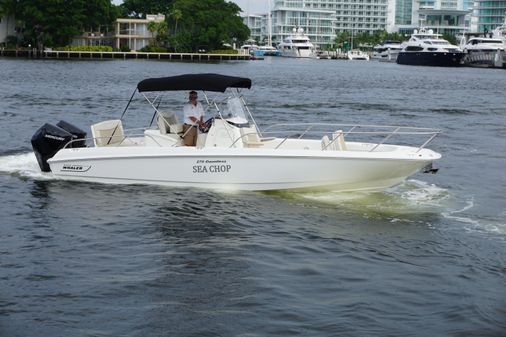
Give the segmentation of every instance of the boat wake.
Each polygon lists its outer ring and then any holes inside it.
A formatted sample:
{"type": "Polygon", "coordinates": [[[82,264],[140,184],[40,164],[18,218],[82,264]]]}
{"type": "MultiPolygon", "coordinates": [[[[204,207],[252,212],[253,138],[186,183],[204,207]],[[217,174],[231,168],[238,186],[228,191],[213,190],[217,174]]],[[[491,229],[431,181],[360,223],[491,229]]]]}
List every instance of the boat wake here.
{"type": "Polygon", "coordinates": [[[464,229],[471,231],[483,231],[490,232],[503,235],[506,235],[506,223],[503,221],[491,219],[485,219],[480,221],[472,218],[466,212],[474,207],[474,198],[470,198],[472,199],[467,200],[465,205],[459,209],[453,210],[449,210],[442,213],[442,216],[447,219],[452,220],[464,224],[464,229]]]}
{"type": "MultiPolygon", "coordinates": [[[[382,192],[369,193],[363,192],[297,192],[273,192],[283,198],[296,200],[341,208],[350,211],[374,217],[375,215],[390,218],[392,222],[398,221],[406,216],[420,214],[433,214],[464,225],[464,229],[492,232],[500,234],[506,234],[506,224],[491,220],[477,220],[469,212],[474,206],[474,199],[459,202],[448,190],[420,180],[410,179],[399,185],[382,192]]],[[[12,155],[0,156],[0,173],[36,180],[59,180],[52,173],[41,172],[35,156],[33,152],[12,155]]]]}
{"type": "Polygon", "coordinates": [[[408,180],[402,184],[382,192],[347,192],[343,193],[338,191],[306,193],[298,193],[292,196],[299,199],[340,207],[370,214],[380,214],[393,217],[394,218],[398,215],[420,213],[441,213],[445,209],[450,198],[450,193],[445,189],[422,181],[414,180],[408,180]]]}
{"type": "Polygon", "coordinates": [[[33,151],[28,153],[24,153],[13,155],[4,156],[0,156],[0,173],[5,173],[22,177],[34,179],[39,180],[51,180],[56,178],[50,173],[45,173],[40,170],[37,160],[33,151]]]}

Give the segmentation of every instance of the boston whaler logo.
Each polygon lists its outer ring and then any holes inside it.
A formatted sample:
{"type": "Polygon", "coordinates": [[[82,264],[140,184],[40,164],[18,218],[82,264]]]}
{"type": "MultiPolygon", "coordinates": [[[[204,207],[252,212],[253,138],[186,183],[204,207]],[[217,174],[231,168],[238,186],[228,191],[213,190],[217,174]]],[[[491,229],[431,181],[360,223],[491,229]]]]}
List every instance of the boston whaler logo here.
{"type": "Polygon", "coordinates": [[[85,172],[89,170],[92,167],[88,165],[70,164],[64,164],[61,170],[61,171],[74,172],[85,172]]]}
{"type": "Polygon", "coordinates": [[[232,165],[228,164],[226,160],[197,160],[196,165],[193,166],[193,173],[227,173],[231,171],[232,165]]]}

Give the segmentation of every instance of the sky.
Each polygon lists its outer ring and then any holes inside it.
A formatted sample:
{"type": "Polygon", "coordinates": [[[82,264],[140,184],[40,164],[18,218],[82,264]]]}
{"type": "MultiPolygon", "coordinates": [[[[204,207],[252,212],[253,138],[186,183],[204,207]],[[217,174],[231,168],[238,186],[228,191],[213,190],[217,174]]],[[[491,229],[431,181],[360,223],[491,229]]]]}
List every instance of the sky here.
{"type": "MultiPolygon", "coordinates": [[[[244,13],[253,14],[262,13],[266,13],[268,10],[268,0],[227,0],[229,1],[237,3],[242,9],[244,13]]],[[[113,0],[113,3],[118,4],[120,4],[124,1],[120,0],[113,0]]]]}
{"type": "Polygon", "coordinates": [[[265,13],[268,11],[268,0],[229,0],[236,3],[242,8],[243,12],[250,14],[265,13]]]}

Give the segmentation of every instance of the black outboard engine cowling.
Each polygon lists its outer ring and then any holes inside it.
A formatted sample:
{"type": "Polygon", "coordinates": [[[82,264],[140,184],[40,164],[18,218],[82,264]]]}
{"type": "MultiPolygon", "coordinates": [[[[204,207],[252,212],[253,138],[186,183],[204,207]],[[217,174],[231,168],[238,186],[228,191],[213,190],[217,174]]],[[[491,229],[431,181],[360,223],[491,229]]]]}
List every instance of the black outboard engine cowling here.
{"type": "Polygon", "coordinates": [[[65,121],[61,120],[55,125],[70,133],[73,135],[73,139],[74,141],[67,146],[70,148],[77,148],[86,147],[86,132],[71,124],[65,121]]]}
{"type": "Polygon", "coordinates": [[[40,167],[43,172],[51,172],[50,167],[46,160],[51,158],[62,148],[73,139],[73,135],[65,130],[59,127],[47,123],[40,127],[32,137],[31,141],[33,149],[40,167]]]}

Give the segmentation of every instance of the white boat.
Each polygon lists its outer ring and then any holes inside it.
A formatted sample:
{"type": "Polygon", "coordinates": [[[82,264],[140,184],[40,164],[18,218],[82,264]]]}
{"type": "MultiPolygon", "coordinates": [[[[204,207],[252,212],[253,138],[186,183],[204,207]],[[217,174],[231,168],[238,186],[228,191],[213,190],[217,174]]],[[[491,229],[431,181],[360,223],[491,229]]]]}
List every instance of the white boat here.
{"type": "Polygon", "coordinates": [[[255,51],[259,48],[258,45],[254,44],[245,44],[240,47],[240,54],[247,55],[249,55],[247,54],[253,55],[255,51]]]}
{"type": "Polygon", "coordinates": [[[271,125],[260,131],[241,94],[241,89],[251,87],[251,79],[213,74],[188,74],[171,77],[147,79],[140,82],[120,119],[104,121],[90,126],[92,138],[87,138],[85,133],[68,123],[60,122],[58,127],[46,123],[32,138],[32,145],[42,171],[51,171],[54,176],[64,179],[105,183],[138,184],[152,184],[179,187],[237,190],[302,190],[377,191],[399,184],[409,176],[432,165],[442,155],[424,147],[439,134],[441,130],[407,127],[337,124],[297,124],[271,125]],[[197,146],[184,146],[182,142],[182,126],[173,112],[158,110],[162,92],[174,90],[204,90],[208,110],[214,108],[215,116],[208,121],[209,129],[207,133],[198,133],[197,146]],[[124,130],[123,120],[133,98],[137,92],[144,97],[155,113],[146,115],[148,119],[156,118],[156,126],[143,129],[124,130]],[[420,136],[418,146],[395,145],[390,142],[393,138],[420,136]],[[209,98],[208,92],[225,92],[229,88],[227,97],[209,98]]]}
{"type": "Polygon", "coordinates": [[[255,54],[259,54],[256,56],[280,56],[281,52],[277,49],[275,47],[266,45],[267,46],[260,46],[256,49],[255,54]]]}
{"type": "Polygon", "coordinates": [[[446,40],[442,39],[441,34],[434,33],[431,29],[420,28],[418,31],[415,29],[409,40],[402,44],[402,49],[399,53],[396,60],[397,64],[409,65],[432,66],[437,66],[454,67],[462,65],[462,59],[465,55],[459,47],[451,44],[446,40]]]}
{"type": "Polygon", "coordinates": [[[349,60],[364,60],[369,61],[369,55],[357,49],[353,49],[353,50],[348,51],[347,55],[349,60]]]}
{"type": "Polygon", "coordinates": [[[477,37],[472,37],[466,42],[464,37],[461,41],[461,47],[466,55],[463,62],[467,65],[475,67],[502,67],[502,56],[506,48],[506,45],[501,38],[477,37]]]}
{"type": "Polygon", "coordinates": [[[294,28],[293,30],[293,34],[284,39],[278,46],[281,56],[287,57],[304,58],[316,58],[315,46],[311,43],[309,38],[304,34],[304,30],[301,28],[298,29],[294,28]]]}
{"type": "Polygon", "coordinates": [[[374,47],[372,58],[373,59],[384,62],[395,62],[397,58],[399,51],[402,49],[400,41],[386,40],[381,44],[374,47]]]}

